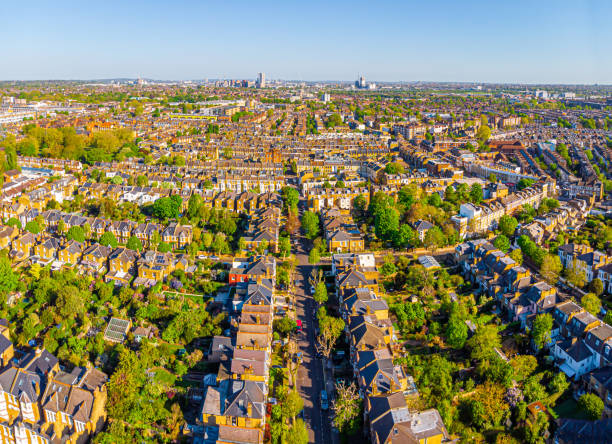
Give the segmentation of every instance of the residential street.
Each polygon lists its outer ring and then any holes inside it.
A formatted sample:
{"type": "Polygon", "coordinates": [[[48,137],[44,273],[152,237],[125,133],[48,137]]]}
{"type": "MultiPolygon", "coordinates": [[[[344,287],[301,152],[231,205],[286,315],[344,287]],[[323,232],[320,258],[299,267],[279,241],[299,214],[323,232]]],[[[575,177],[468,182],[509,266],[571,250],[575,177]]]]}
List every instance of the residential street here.
{"type": "Polygon", "coordinates": [[[308,291],[310,286],[308,281],[312,267],[308,262],[308,254],[304,247],[308,242],[301,236],[296,253],[298,263],[295,274],[296,308],[297,319],[302,321],[303,329],[298,340],[298,351],[303,354],[303,362],[298,371],[297,381],[300,394],[304,401],[304,418],[309,430],[309,442],[318,443],[330,442],[332,438],[330,423],[328,415],[329,411],[323,411],[320,407],[320,394],[324,386],[324,378],[322,361],[316,357],[315,343],[316,339],[315,333],[316,323],[313,314],[315,310],[315,303],[308,291]]]}

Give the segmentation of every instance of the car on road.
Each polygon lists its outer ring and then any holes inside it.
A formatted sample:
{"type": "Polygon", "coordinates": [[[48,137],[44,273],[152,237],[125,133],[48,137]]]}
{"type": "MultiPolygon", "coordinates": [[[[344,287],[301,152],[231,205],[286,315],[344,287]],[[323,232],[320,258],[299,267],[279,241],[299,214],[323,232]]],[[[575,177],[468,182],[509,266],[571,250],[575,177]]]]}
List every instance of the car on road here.
{"type": "Polygon", "coordinates": [[[302,321],[298,319],[296,322],[297,327],[296,328],[298,332],[301,332],[303,328],[303,326],[302,321]]]}
{"type": "Polygon", "coordinates": [[[322,390],[320,396],[320,405],[321,409],[325,411],[329,409],[328,396],[326,390],[322,390]]]}
{"type": "Polygon", "coordinates": [[[314,295],[315,291],[315,287],[313,286],[311,286],[310,289],[310,294],[313,295],[314,295]]]}

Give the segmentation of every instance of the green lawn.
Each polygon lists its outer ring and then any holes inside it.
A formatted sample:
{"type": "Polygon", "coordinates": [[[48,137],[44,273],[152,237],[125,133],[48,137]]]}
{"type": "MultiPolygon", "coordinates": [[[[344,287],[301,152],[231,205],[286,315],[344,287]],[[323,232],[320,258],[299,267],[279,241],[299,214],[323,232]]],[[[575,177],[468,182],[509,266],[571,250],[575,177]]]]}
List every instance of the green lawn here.
{"type": "Polygon", "coordinates": [[[578,407],[577,403],[574,399],[570,397],[558,405],[553,409],[556,414],[561,418],[580,419],[584,420],[588,419],[587,415],[578,407]]]}

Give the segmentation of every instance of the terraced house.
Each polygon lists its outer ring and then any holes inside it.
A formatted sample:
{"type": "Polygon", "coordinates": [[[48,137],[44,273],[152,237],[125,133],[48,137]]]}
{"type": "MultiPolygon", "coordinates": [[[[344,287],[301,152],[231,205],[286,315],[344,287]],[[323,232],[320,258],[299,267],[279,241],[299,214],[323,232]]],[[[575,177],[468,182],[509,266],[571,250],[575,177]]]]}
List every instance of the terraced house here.
{"type": "Polygon", "coordinates": [[[264,430],[266,423],[266,407],[268,392],[268,381],[270,365],[275,277],[275,263],[273,258],[259,258],[274,271],[268,278],[252,276],[245,282],[236,284],[235,291],[231,301],[232,311],[238,315],[237,328],[234,329],[235,337],[215,337],[212,344],[225,344],[223,353],[219,354],[221,362],[215,383],[206,387],[199,419],[205,429],[205,435],[210,441],[244,444],[262,443],[264,439],[264,430]]]}
{"type": "Polygon", "coordinates": [[[418,392],[413,379],[401,366],[394,363],[397,346],[392,322],[389,318],[387,303],[377,296],[377,274],[374,258],[367,254],[341,254],[332,256],[332,271],[336,276],[336,281],[340,288],[341,312],[346,322],[345,332],[348,336],[350,345],[350,360],[360,393],[364,400],[364,415],[365,423],[373,443],[439,443],[448,442],[450,438],[438,411],[434,409],[422,411],[410,409],[407,404],[408,399],[418,398],[418,392]]]}

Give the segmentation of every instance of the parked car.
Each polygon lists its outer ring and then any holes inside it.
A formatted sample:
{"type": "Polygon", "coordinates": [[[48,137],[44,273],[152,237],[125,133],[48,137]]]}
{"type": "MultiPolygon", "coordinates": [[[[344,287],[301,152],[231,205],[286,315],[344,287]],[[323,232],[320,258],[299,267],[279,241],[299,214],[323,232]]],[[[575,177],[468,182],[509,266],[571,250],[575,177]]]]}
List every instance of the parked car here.
{"type": "Polygon", "coordinates": [[[328,396],[326,390],[322,390],[320,396],[320,403],[321,409],[325,411],[328,410],[329,406],[328,401],[328,396]]]}

